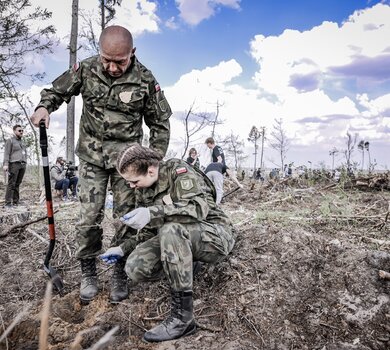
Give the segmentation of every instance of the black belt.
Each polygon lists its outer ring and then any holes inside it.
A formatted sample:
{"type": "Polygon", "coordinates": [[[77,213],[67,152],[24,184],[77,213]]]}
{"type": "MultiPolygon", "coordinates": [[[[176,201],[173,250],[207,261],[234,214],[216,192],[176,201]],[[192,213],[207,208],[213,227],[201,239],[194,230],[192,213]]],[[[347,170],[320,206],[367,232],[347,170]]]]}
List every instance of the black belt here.
{"type": "Polygon", "coordinates": [[[17,161],[13,162],[10,163],[13,163],[26,164],[26,162],[24,161],[17,161]]]}

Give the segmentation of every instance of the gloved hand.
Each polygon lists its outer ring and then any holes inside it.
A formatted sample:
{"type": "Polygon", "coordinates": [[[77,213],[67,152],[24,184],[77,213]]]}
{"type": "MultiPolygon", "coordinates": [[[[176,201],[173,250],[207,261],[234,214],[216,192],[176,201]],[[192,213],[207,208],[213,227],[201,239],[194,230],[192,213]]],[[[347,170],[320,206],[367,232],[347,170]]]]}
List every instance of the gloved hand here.
{"type": "Polygon", "coordinates": [[[124,255],[124,253],[121,247],[119,246],[115,246],[117,247],[112,247],[108,249],[107,250],[107,251],[99,256],[100,259],[109,264],[113,264],[117,263],[119,259],[121,259],[124,255]]]}
{"type": "Polygon", "coordinates": [[[123,222],[123,223],[135,229],[141,229],[147,225],[150,221],[151,220],[150,216],[150,212],[148,208],[136,208],[119,219],[123,222]]]}

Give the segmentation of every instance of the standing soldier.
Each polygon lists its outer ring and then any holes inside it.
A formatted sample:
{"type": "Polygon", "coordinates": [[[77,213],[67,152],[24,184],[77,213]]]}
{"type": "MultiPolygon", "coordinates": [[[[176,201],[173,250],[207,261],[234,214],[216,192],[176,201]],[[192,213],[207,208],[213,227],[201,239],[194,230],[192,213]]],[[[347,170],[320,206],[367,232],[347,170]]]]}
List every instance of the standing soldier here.
{"type": "Polygon", "coordinates": [[[23,143],[22,138],[24,130],[20,125],[15,125],[13,128],[14,135],[6,141],[5,146],[4,155],[3,170],[8,173],[8,183],[5,196],[5,208],[12,208],[12,205],[17,206],[19,203],[20,196],[19,192],[19,188],[24,176],[26,170],[27,156],[26,148],[23,143]]]}
{"type": "MultiPolygon", "coordinates": [[[[98,294],[96,266],[96,258],[102,247],[102,237],[103,231],[101,225],[104,215],[104,208],[108,182],[113,192],[114,205],[113,210],[114,217],[121,217],[135,206],[134,190],[130,188],[115,169],[117,154],[122,147],[135,142],[141,143],[143,135],[142,124],[143,119],[150,130],[150,146],[164,156],[169,143],[170,129],[169,118],[172,113],[161,89],[151,72],[138,61],[134,54],[136,49],[133,45],[133,38],[128,30],[120,26],[110,26],[103,30],[99,39],[100,55],[89,58],[75,65],[55,80],[52,88],[41,91],[41,100],[31,119],[36,127],[42,119],[49,127],[49,114],[58,109],[63,102],[69,102],[72,96],[82,93],[83,107],[80,123],[79,136],[76,153],[80,159],[79,173],[80,179],[80,221],[76,228],[76,238],[78,246],[76,257],[80,259],[82,273],[80,291],[81,301],[88,302],[98,294]]],[[[110,301],[116,303],[128,297],[127,277],[124,271],[125,258],[116,264],[111,281],[110,301]]],[[[131,241],[132,246],[130,250],[135,248],[135,238],[136,230],[122,224],[117,230],[111,243],[114,247],[125,241],[131,241]]]]}
{"type": "MultiPolygon", "coordinates": [[[[126,272],[131,280],[138,281],[153,279],[163,270],[170,284],[172,305],[171,315],[163,322],[145,333],[144,340],[148,342],[158,342],[174,339],[194,333],[196,328],[193,312],[193,262],[216,263],[225,258],[231,251],[235,242],[229,218],[215,202],[215,188],[207,177],[184,161],[177,159],[162,161],[162,155],[152,150],[136,144],[122,151],[117,160],[117,170],[132,187],[137,189],[137,208],[125,215],[121,220],[127,225],[140,230],[140,235],[145,230],[150,232],[152,237],[137,246],[128,257],[126,264],[126,272]]],[[[126,242],[119,246],[110,248],[100,257],[105,261],[111,263],[129,253],[126,242]]]]}

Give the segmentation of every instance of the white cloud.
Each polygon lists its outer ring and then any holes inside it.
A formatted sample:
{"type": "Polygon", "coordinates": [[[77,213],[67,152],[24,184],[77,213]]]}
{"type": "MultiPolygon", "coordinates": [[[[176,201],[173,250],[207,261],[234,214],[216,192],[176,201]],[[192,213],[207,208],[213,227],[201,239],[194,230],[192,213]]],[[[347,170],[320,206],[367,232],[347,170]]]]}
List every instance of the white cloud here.
{"type": "MultiPolygon", "coordinates": [[[[245,139],[252,125],[265,126],[269,136],[275,118],[283,118],[288,137],[292,140],[291,155],[297,159],[302,158],[296,147],[303,147],[309,155],[316,148],[318,160],[328,160],[328,152],[332,147],[345,148],[345,136],[348,131],[370,139],[374,145],[388,143],[388,126],[390,117],[380,117],[381,112],[390,111],[390,93],[370,100],[369,94],[358,84],[353,88],[362,90],[357,94],[344,83],[344,79],[351,78],[351,69],[356,79],[364,79],[364,70],[370,69],[371,59],[381,59],[389,46],[387,37],[390,37],[390,6],[380,4],[366,10],[357,12],[351,16],[340,27],[337,23],[325,22],[305,32],[286,30],[279,36],[269,36],[257,35],[251,43],[251,54],[259,64],[259,70],[253,78],[259,89],[247,89],[232,83],[233,79],[239,76],[244,68],[235,59],[201,70],[194,70],[184,75],[172,86],[166,89],[166,94],[175,112],[187,110],[194,100],[198,111],[216,112],[216,101],[222,104],[219,117],[225,120],[223,126],[218,126],[217,133],[221,135],[227,135],[231,130],[245,139]],[[352,65],[358,56],[367,58],[356,68],[352,65]]],[[[374,85],[379,83],[383,77],[376,77],[374,68],[370,77],[374,85]]],[[[181,132],[174,132],[173,138],[181,132]]],[[[181,127],[174,122],[175,127],[181,127]]]]}
{"type": "MultiPolygon", "coordinates": [[[[124,26],[131,31],[135,37],[147,31],[156,33],[159,29],[158,24],[160,21],[157,15],[157,6],[155,2],[147,0],[123,0],[120,7],[116,5],[116,16],[114,20],[108,24],[113,25],[115,24],[124,26]]],[[[69,38],[71,26],[71,1],[36,0],[30,0],[34,7],[39,6],[47,9],[52,12],[52,18],[48,22],[55,26],[57,30],[57,35],[67,46],[69,38]]],[[[96,25],[95,28],[97,34],[100,35],[100,18],[98,5],[98,1],[80,1],[79,12],[84,11],[94,17],[96,25]]],[[[79,30],[83,24],[81,19],[79,19],[79,30]]]]}
{"type": "MultiPolygon", "coordinates": [[[[318,87],[325,86],[330,76],[334,76],[334,72],[337,68],[337,74],[343,76],[343,67],[351,64],[359,57],[372,58],[382,55],[389,47],[388,37],[390,37],[390,6],[379,4],[371,8],[356,12],[352,15],[340,27],[337,23],[325,22],[307,31],[301,32],[294,30],[286,30],[279,36],[266,37],[262,35],[256,35],[251,42],[251,54],[260,66],[260,70],[255,76],[255,80],[259,87],[282,98],[300,87],[290,85],[291,79],[294,75],[301,75],[320,74],[318,87]]],[[[358,75],[358,71],[353,72],[353,67],[350,67],[349,72],[358,75]]]]}
{"type": "Polygon", "coordinates": [[[176,0],[180,12],[180,16],[183,20],[185,22],[191,25],[195,26],[200,23],[200,22],[213,16],[219,8],[223,6],[232,8],[236,10],[240,9],[239,5],[241,0],[176,0]]]}

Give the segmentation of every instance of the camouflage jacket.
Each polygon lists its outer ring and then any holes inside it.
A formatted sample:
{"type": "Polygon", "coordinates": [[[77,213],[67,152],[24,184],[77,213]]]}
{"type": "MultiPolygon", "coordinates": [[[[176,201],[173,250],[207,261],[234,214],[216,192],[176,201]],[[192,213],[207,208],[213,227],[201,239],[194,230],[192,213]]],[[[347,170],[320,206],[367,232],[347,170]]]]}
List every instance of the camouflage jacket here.
{"type": "Polygon", "coordinates": [[[231,225],[230,220],[224,212],[215,202],[215,197],[216,193],[213,185],[206,175],[192,167],[187,163],[178,159],[172,159],[160,162],[159,171],[159,179],[154,187],[136,190],[136,207],[149,207],[151,218],[148,228],[157,228],[162,226],[164,222],[192,223],[197,222],[206,222],[212,224],[231,225]]]}
{"type": "Polygon", "coordinates": [[[94,56],[75,65],[55,80],[54,80],[52,88],[41,90],[41,100],[37,108],[44,107],[51,113],[59,108],[63,102],[69,102],[72,96],[81,94],[83,99],[83,107],[80,121],[79,136],[76,153],[80,158],[95,165],[107,168],[114,168],[118,152],[127,145],[134,142],[140,143],[143,137],[142,124],[143,118],[150,131],[150,147],[157,150],[165,155],[169,143],[170,131],[169,117],[172,113],[169,105],[152,73],[147,69],[134,57],[130,67],[121,77],[114,79],[104,72],[98,56],[94,56]]]}

